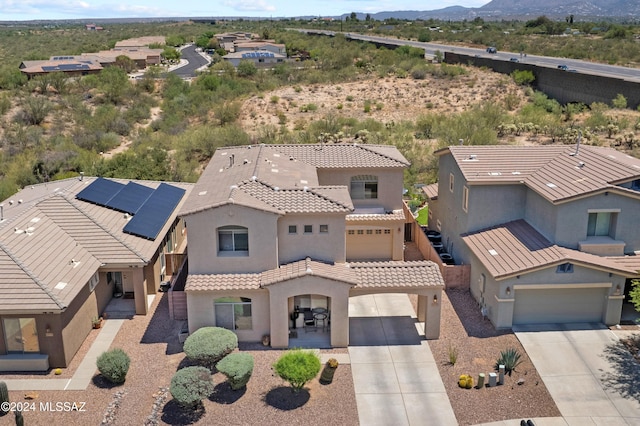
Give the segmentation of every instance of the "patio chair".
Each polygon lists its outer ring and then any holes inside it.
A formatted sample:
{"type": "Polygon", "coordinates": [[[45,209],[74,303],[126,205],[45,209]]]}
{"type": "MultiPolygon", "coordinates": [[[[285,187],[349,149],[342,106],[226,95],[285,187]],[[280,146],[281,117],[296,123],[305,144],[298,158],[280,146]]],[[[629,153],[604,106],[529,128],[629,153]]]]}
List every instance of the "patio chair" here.
{"type": "Polygon", "coordinates": [[[304,318],[304,326],[305,332],[307,332],[307,328],[309,328],[313,327],[313,331],[316,331],[316,323],[313,312],[309,310],[310,311],[305,311],[303,312],[304,318]]]}

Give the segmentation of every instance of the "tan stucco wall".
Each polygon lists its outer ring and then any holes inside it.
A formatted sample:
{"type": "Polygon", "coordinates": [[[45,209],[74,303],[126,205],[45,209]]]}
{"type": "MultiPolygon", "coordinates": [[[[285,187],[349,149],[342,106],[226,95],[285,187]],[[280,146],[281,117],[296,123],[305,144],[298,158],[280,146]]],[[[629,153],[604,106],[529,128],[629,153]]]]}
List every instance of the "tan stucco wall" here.
{"type": "Polygon", "coordinates": [[[278,242],[279,264],[288,263],[309,257],[315,260],[340,263],[345,261],[345,227],[344,214],[336,215],[297,215],[289,214],[280,218],[278,222],[278,242]],[[309,234],[304,234],[304,225],[313,225],[313,232],[309,234]],[[289,225],[297,225],[297,234],[289,234],[289,225]],[[319,233],[320,225],[328,225],[328,233],[319,233]]]}
{"type": "Polygon", "coordinates": [[[277,215],[237,205],[227,205],[197,213],[186,217],[186,221],[189,232],[189,274],[224,273],[243,273],[260,272],[278,267],[277,226],[277,215]],[[217,229],[223,226],[242,226],[248,228],[249,248],[248,256],[218,256],[218,240],[217,229]]]}
{"type": "Polygon", "coordinates": [[[252,302],[251,308],[252,320],[252,330],[234,330],[238,337],[239,341],[253,342],[260,341],[263,335],[269,334],[270,315],[269,314],[269,293],[265,290],[256,290],[254,291],[241,291],[209,292],[186,292],[187,296],[187,304],[189,331],[191,333],[202,327],[209,326],[216,326],[215,319],[215,312],[214,303],[215,299],[222,297],[246,297],[251,298],[252,302]]]}
{"type": "Polygon", "coordinates": [[[348,170],[340,170],[318,169],[318,177],[320,185],[343,185],[350,189],[351,179],[353,176],[364,175],[373,175],[378,177],[378,199],[352,200],[355,207],[382,207],[386,210],[391,210],[402,209],[403,168],[392,169],[388,168],[383,169],[367,168],[360,169],[356,168],[348,170]]]}

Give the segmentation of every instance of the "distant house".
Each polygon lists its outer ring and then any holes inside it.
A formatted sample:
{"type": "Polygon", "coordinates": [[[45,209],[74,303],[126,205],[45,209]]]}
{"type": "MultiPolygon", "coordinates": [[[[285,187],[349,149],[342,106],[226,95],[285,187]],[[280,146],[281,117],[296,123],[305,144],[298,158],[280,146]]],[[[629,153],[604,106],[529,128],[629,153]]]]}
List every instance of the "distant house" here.
{"type": "Polygon", "coordinates": [[[91,24],[85,24],[85,26],[86,30],[91,31],[102,31],[104,27],[98,26],[94,23],[91,24]]]}
{"type": "Polygon", "coordinates": [[[55,56],[47,61],[23,61],[20,66],[20,71],[29,78],[32,78],[39,75],[43,75],[55,72],[61,72],[70,77],[76,77],[98,73],[104,68],[96,59],[71,56],[55,56]]]}
{"type": "Polygon", "coordinates": [[[164,45],[166,44],[164,36],[146,36],[142,37],[134,38],[123,40],[116,42],[115,46],[112,50],[129,50],[134,49],[147,48],[151,45],[164,45]]]}
{"type": "Polygon", "coordinates": [[[268,66],[283,63],[287,60],[287,56],[264,50],[259,51],[246,51],[230,53],[221,58],[229,62],[235,67],[239,65],[241,61],[246,60],[253,62],[257,66],[268,66]]]}
{"type": "Polygon", "coordinates": [[[41,184],[28,187],[0,203],[0,324],[0,371],[45,370],[50,367],[67,367],[92,328],[92,319],[101,315],[113,297],[134,298],[136,314],[146,315],[148,311],[148,297],[156,293],[162,281],[175,273],[183,257],[186,234],[183,222],[177,218],[177,211],[192,188],[190,184],[132,181],[97,178],[75,178],[41,184]]]}
{"type": "Polygon", "coordinates": [[[412,293],[418,295],[417,321],[425,323],[426,338],[438,338],[440,328],[440,300],[444,282],[437,264],[429,261],[404,261],[405,225],[409,221],[405,216],[402,199],[403,173],[409,162],[392,146],[347,144],[267,145],[218,148],[180,212],[189,230],[189,273],[186,286],[189,331],[206,326],[218,326],[232,329],[241,341],[258,341],[268,333],[273,347],[288,347],[295,329],[303,329],[310,322],[319,336],[324,332],[331,347],[349,345],[349,296],[382,293],[412,293]]]}
{"type": "Polygon", "coordinates": [[[286,56],[286,46],[283,44],[279,44],[271,42],[261,41],[255,41],[243,42],[236,41],[234,44],[234,51],[237,52],[264,51],[266,51],[281,55],[286,56]]]}
{"type": "Polygon", "coordinates": [[[640,228],[637,223],[640,206],[640,160],[612,149],[592,146],[452,146],[438,151],[439,166],[438,183],[422,188],[429,199],[429,228],[440,233],[446,249],[460,263],[471,265],[470,291],[480,305],[483,312],[497,328],[509,328],[516,324],[595,322],[613,325],[620,321],[623,300],[630,287],[629,279],[640,277],[640,228]]]}

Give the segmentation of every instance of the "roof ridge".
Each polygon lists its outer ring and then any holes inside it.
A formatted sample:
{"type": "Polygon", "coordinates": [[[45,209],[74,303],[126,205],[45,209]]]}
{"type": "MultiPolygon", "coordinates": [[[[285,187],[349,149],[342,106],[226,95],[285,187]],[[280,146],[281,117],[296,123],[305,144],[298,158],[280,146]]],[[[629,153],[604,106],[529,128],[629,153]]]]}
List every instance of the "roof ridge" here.
{"type": "Polygon", "coordinates": [[[24,272],[40,287],[43,292],[49,296],[54,303],[61,309],[66,309],[68,305],[66,305],[59,300],[48,287],[48,286],[41,281],[19,258],[12,253],[10,249],[0,242],[0,249],[4,251],[19,268],[24,272]]]}
{"type": "MultiPolygon", "coordinates": [[[[398,163],[403,164],[407,164],[409,163],[404,163],[395,158],[392,157],[374,150],[368,147],[365,148],[366,144],[364,144],[354,143],[353,146],[363,149],[367,151],[383,157],[398,163]]],[[[385,145],[377,144],[375,145],[371,145],[369,146],[386,147],[395,147],[395,145],[385,145]]]]}
{"type": "Polygon", "coordinates": [[[66,200],[71,206],[75,208],[97,226],[120,243],[138,257],[145,262],[147,262],[150,260],[145,258],[142,254],[132,247],[126,242],[106,228],[93,217],[86,212],[76,203],[74,199],[69,198],[66,194],[60,194],[60,196],[66,200]]]}

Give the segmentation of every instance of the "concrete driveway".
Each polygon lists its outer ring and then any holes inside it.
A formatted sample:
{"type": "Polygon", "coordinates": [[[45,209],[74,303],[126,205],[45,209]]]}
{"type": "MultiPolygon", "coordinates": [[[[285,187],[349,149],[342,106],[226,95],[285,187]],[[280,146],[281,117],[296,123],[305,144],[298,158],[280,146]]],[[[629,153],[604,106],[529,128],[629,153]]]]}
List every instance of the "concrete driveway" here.
{"type": "Polygon", "coordinates": [[[413,308],[407,294],[377,294],[349,298],[350,343],[348,347],[360,424],[366,426],[454,426],[458,424],[448,398],[435,361],[424,335],[423,324],[417,322],[413,308]]]}
{"type": "Polygon", "coordinates": [[[638,364],[622,346],[617,336],[602,324],[554,324],[514,326],[514,331],[534,365],[568,425],[640,425],[640,370],[638,364]]]}

